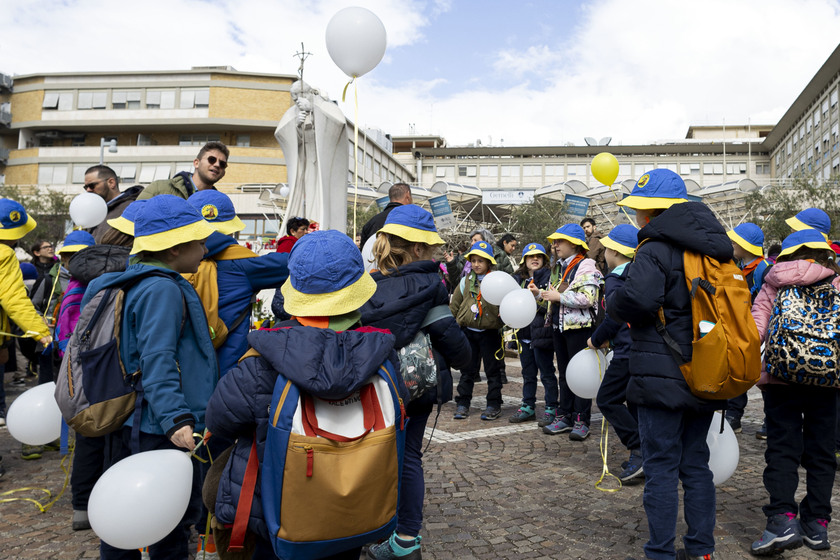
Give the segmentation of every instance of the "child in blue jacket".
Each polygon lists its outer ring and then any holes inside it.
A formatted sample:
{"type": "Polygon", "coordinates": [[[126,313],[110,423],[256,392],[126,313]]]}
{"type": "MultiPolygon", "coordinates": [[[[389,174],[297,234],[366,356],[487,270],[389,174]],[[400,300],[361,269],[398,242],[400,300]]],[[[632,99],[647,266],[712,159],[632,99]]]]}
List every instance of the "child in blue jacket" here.
{"type": "MultiPolygon", "coordinates": [[[[624,483],[643,475],[642,454],[635,406],[627,402],[627,387],[630,377],[629,360],[632,341],[627,324],[606,316],[603,323],[598,327],[587,342],[588,346],[593,349],[605,347],[611,343],[613,350],[613,356],[603,378],[596,400],[599,409],[618,435],[620,440],[630,452],[630,457],[623,465],[623,469],[618,478],[624,483]]],[[[606,238],[600,240],[605,249],[605,257],[607,265],[611,271],[605,278],[605,298],[622,287],[636,249],[638,228],[628,224],[621,224],[612,229],[606,238]]]]}

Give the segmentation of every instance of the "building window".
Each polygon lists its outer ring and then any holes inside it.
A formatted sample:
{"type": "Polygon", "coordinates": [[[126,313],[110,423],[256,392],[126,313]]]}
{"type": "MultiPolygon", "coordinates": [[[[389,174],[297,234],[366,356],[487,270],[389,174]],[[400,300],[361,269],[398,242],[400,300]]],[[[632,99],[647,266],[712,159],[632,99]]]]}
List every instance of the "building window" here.
{"type": "Polygon", "coordinates": [[[195,108],[205,108],[209,107],[209,88],[201,88],[199,89],[182,89],[180,95],[180,108],[184,109],[195,108]]]}
{"type": "Polygon", "coordinates": [[[770,163],[756,163],[755,168],[756,174],[763,175],[770,175],[770,163]]]}
{"type": "Polygon", "coordinates": [[[73,92],[46,92],[42,106],[43,109],[56,110],[72,110],[73,106],[73,92]]]}
{"type": "Polygon", "coordinates": [[[837,106],[836,105],[838,101],[838,91],[836,88],[831,92],[830,97],[830,103],[831,107],[837,106]]]}
{"type": "Polygon", "coordinates": [[[81,110],[98,109],[105,109],[107,104],[107,91],[81,91],[78,93],[77,104],[77,109],[81,110]]]}
{"type": "Polygon", "coordinates": [[[538,165],[525,165],[522,169],[522,173],[524,177],[542,177],[542,166],[538,165]]]}
{"type": "Polygon", "coordinates": [[[499,170],[497,165],[481,165],[479,169],[480,176],[485,177],[497,177],[499,170]]]}
{"type": "Polygon", "coordinates": [[[152,181],[169,179],[170,175],[171,167],[169,164],[143,164],[140,173],[138,181],[141,183],[151,183],[152,181]]]}
{"type": "Polygon", "coordinates": [[[820,111],[818,107],[814,112],[813,116],[814,126],[816,128],[818,128],[820,123],[820,111]]]}
{"type": "Polygon", "coordinates": [[[657,165],[657,168],[662,169],[667,169],[676,173],[677,171],[677,165],[679,164],[673,163],[661,163],[657,165]]]}
{"type": "Polygon", "coordinates": [[[202,146],[208,142],[213,141],[220,141],[220,134],[183,134],[179,136],[179,146],[202,146]]]}
{"type": "Polygon", "coordinates": [[[68,184],[68,165],[39,165],[38,178],[39,184],[68,184]]]}
{"type": "Polygon", "coordinates": [[[140,109],[141,97],[141,90],[114,90],[112,93],[112,108],[117,110],[126,109],[140,109]]]}
{"type": "Polygon", "coordinates": [[[458,166],[458,173],[460,177],[476,177],[477,170],[476,166],[473,165],[469,166],[458,166]]]}
{"type": "Polygon", "coordinates": [[[587,166],[579,164],[569,164],[568,167],[568,176],[586,176],[586,170],[587,166]]]}
{"type": "Polygon", "coordinates": [[[452,166],[436,166],[436,178],[443,178],[452,179],[454,174],[454,170],[452,166]]]}
{"type": "Polygon", "coordinates": [[[562,178],[564,175],[564,167],[561,163],[560,165],[545,165],[545,175],[548,179],[548,177],[553,177],[562,178]]]}
{"type": "Polygon", "coordinates": [[[727,175],[731,175],[746,174],[746,163],[728,163],[726,167],[727,167],[727,172],[726,170],[727,175]]]}
{"type": "Polygon", "coordinates": [[[703,175],[723,175],[723,164],[711,163],[703,163],[703,175]]]}
{"type": "Polygon", "coordinates": [[[175,109],[175,90],[147,90],[146,95],[146,109],[175,109]]]}
{"type": "Polygon", "coordinates": [[[236,146],[241,147],[250,147],[251,143],[251,139],[250,135],[242,134],[238,134],[236,137],[236,146]]]}
{"type": "Polygon", "coordinates": [[[520,166],[507,165],[503,165],[501,168],[501,177],[509,177],[520,178],[520,166]]]}
{"type": "Polygon", "coordinates": [[[640,176],[654,169],[655,165],[652,163],[636,163],[635,166],[635,170],[636,176],[640,176]]]}

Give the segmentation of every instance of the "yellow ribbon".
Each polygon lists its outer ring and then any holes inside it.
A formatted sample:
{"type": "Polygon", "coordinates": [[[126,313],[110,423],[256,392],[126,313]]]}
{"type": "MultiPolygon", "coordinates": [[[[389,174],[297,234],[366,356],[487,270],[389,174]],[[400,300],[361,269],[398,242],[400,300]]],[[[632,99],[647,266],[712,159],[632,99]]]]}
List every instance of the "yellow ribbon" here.
{"type": "MultiPolygon", "coordinates": [[[[357,231],[357,212],[358,190],[358,140],[359,132],[358,123],[359,121],[358,90],[356,82],[356,75],[345,86],[342,95],[342,102],[345,102],[348,87],[352,84],[354,85],[354,99],[355,103],[354,124],[354,147],[355,151],[354,158],[354,191],[353,214],[353,239],[355,239],[357,231]]],[[[367,157],[366,152],[363,157],[367,157]]]]}
{"type": "MultiPolygon", "coordinates": [[[[608,442],[608,429],[609,425],[606,418],[602,417],[601,432],[601,436],[599,442],[599,448],[602,461],[602,472],[599,480],[595,483],[595,487],[599,490],[605,492],[618,492],[622,486],[621,480],[609,471],[607,462],[608,442]],[[601,488],[601,484],[607,476],[615,478],[618,483],[618,488],[601,488]]],[[[598,363],[599,377],[601,370],[601,353],[595,350],[598,363]]]]}
{"type": "Polygon", "coordinates": [[[204,445],[205,445],[210,436],[210,435],[206,427],[203,433],[194,433],[192,434],[194,438],[200,438],[199,443],[195,446],[193,450],[189,452],[190,457],[193,458],[202,463],[208,463],[213,464],[213,459],[208,446],[207,451],[208,459],[204,459],[197,456],[196,452],[204,445]]]}
{"type": "Polygon", "coordinates": [[[72,458],[75,450],[73,445],[70,453],[62,458],[60,465],[65,474],[65,479],[62,488],[56,497],[50,501],[52,494],[48,489],[36,487],[27,487],[19,488],[0,493],[0,496],[9,496],[18,492],[31,491],[40,491],[46,494],[47,503],[43,504],[39,501],[33,498],[10,498],[0,499],[0,503],[9,503],[19,501],[26,501],[35,504],[42,513],[47,512],[63,495],[69,485],[70,471],[69,465],[72,464],[72,458]]]}

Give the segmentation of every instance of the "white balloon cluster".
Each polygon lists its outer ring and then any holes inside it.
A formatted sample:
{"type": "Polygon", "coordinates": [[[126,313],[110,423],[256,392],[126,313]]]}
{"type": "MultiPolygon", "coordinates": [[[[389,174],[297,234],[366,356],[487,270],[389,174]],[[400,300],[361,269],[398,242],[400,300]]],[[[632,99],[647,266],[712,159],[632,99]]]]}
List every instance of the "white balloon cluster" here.
{"type": "Polygon", "coordinates": [[[606,370],[612,358],[612,352],[606,353],[601,350],[593,350],[589,348],[585,348],[573,356],[568,363],[566,369],[566,380],[570,390],[580,398],[589,399],[596,397],[606,370]]]}
{"type": "Polygon", "coordinates": [[[493,305],[499,305],[499,311],[502,321],[508,326],[514,329],[518,329],[526,327],[531,323],[536,315],[537,307],[534,297],[529,290],[520,288],[516,281],[507,273],[500,271],[494,271],[487,274],[481,283],[480,290],[482,299],[493,305]]]}

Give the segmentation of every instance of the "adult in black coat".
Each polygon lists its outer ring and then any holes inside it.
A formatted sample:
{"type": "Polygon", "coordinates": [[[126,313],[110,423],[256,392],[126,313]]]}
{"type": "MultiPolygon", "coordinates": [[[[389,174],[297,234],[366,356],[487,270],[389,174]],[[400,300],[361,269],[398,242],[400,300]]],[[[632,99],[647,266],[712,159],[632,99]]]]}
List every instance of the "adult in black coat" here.
{"type": "Polygon", "coordinates": [[[364,248],[365,244],[369,238],[374,236],[385,224],[387,217],[394,208],[404,205],[412,204],[412,197],[409,185],[402,183],[397,183],[390,187],[388,192],[389,198],[389,203],[383,210],[368,221],[361,229],[360,248],[364,248]]]}

